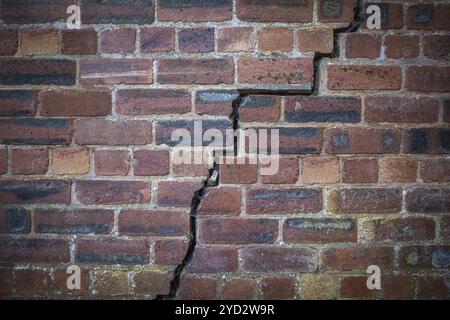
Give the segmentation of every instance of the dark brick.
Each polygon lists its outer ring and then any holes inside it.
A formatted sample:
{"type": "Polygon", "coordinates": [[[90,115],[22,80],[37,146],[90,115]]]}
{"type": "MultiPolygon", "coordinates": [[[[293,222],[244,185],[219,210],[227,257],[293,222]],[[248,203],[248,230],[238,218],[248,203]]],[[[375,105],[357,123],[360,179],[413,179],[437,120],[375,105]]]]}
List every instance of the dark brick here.
{"type": "Polygon", "coordinates": [[[313,154],[320,153],[322,148],[322,133],[320,128],[270,128],[268,132],[268,142],[271,138],[270,131],[272,129],[279,129],[279,150],[280,154],[313,154]]]}
{"type": "Polygon", "coordinates": [[[214,51],[214,28],[187,28],[179,31],[178,34],[178,45],[181,52],[197,53],[204,52],[209,52],[214,51]]]}
{"type": "Polygon", "coordinates": [[[101,1],[93,0],[81,0],[81,19],[83,23],[94,24],[150,24],[154,22],[155,18],[155,11],[154,0],[128,0],[124,1],[120,0],[105,0],[101,1]]]}
{"type": "MultiPolygon", "coordinates": [[[[381,29],[399,29],[403,27],[403,3],[387,3],[371,2],[366,5],[366,8],[371,5],[376,5],[380,7],[381,13],[381,29]]],[[[365,20],[362,25],[363,27],[367,28],[367,21],[365,20]]]]}
{"type": "Polygon", "coordinates": [[[224,21],[232,19],[232,0],[161,0],[157,2],[158,19],[162,21],[191,21],[195,22],[216,21],[224,21]]]}
{"type": "Polygon", "coordinates": [[[404,134],[404,153],[419,154],[437,153],[442,152],[446,153],[445,146],[445,131],[442,131],[441,140],[439,136],[440,132],[433,128],[413,128],[407,130],[404,134]],[[441,142],[444,142],[444,148],[442,148],[441,142]]]}
{"type": "Polygon", "coordinates": [[[240,20],[248,21],[269,22],[301,22],[303,23],[312,21],[312,17],[313,1],[309,0],[292,0],[288,1],[280,0],[261,0],[257,1],[247,0],[238,0],[237,5],[237,15],[240,20]]]}
{"type": "Polygon", "coordinates": [[[216,299],[217,283],[217,279],[203,278],[197,278],[190,276],[185,275],[181,278],[180,285],[180,289],[178,297],[179,299],[194,300],[192,299],[205,300],[209,300],[216,299]]]}
{"type": "Polygon", "coordinates": [[[46,23],[65,22],[68,16],[66,12],[67,7],[74,4],[74,0],[44,0],[46,1],[38,0],[21,1],[13,0],[2,0],[0,3],[0,20],[2,20],[4,24],[29,24],[46,23]]]}
{"type": "Polygon", "coordinates": [[[423,37],[424,45],[423,43],[424,51],[424,55],[433,59],[450,59],[450,36],[442,35],[427,35],[423,37]]]}
{"type": "Polygon", "coordinates": [[[31,216],[30,211],[20,208],[12,208],[8,209],[0,209],[0,234],[25,234],[31,232],[31,216]]]}
{"type": "Polygon", "coordinates": [[[354,9],[356,8],[357,2],[356,0],[320,0],[318,9],[318,13],[319,21],[324,22],[346,22],[350,23],[353,19],[354,15],[354,9]]]}
{"type": "Polygon", "coordinates": [[[430,92],[446,92],[450,91],[450,66],[411,66],[407,68],[406,73],[405,85],[407,89],[411,91],[430,92]]]}
{"type": "Polygon", "coordinates": [[[262,293],[263,295],[263,299],[270,300],[292,299],[294,297],[296,290],[296,280],[292,277],[268,277],[262,279],[261,286],[262,293]]]}
{"type": "Polygon", "coordinates": [[[446,158],[424,158],[420,163],[420,176],[424,182],[450,182],[450,159],[446,158]]]}
{"type": "Polygon", "coordinates": [[[35,116],[37,106],[35,100],[35,94],[33,91],[21,90],[0,90],[0,116],[10,117],[31,116],[35,116]]]}
{"type": "Polygon", "coordinates": [[[11,204],[40,203],[49,204],[53,203],[58,204],[66,204],[70,203],[71,196],[70,195],[70,182],[61,180],[30,180],[26,181],[14,180],[4,180],[0,182],[0,201],[4,204],[11,204]]]}
{"type": "MultiPolygon", "coordinates": [[[[3,56],[12,56],[16,54],[18,46],[18,34],[17,30],[10,30],[6,29],[4,30],[0,30],[0,55],[3,56]]],[[[0,12],[0,16],[1,18],[1,14],[0,12]]]]}
{"type": "Polygon", "coordinates": [[[239,97],[239,93],[234,90],[200,90],[196,92],[195,99],[195,110],[197,114],[204,115],[230,116],[232,112],[232,103],[239,97]]]}
{"type": "Polygon", "coordinates": [[[50,144],[54,145],[63,144],[69,144],[71,140],[71,122],[64,119],[29,119],[0,120],[0,142],[7,144],[50,144]]]}
{"type": "Polygon", "coordinates": [[[416,188],[408,191],[405,197],[406,204],[406,208],[409,212],[426,213],[445,213],[450,212],[450,189],[442,188],[416,188]]]}
{"type": "Polygon", "coordinates": [[[0,238],[0,260],[5,263],[17,262],[18,263],[64,263],[69,262],[70,258],[69,249],[69,243],[67,240],[55,239],[22,238],[13,238],[5,236],[0,238]]]}
{"type": "Polygon", "coordinates": [[[93,29],[84,29],[80,30],[62,30],[61,50],[61,54],[68,55],[93,55],[97,53],[97,32],[93,29]]]}
{"type": "Polygon", "coordinates": [[[51,281],[49,272],[45,270],[19,269],[14,270],[15,276],[15,289],[17,294],[22,295],[44,295],[48,294],[51,288],[51,281]]]}
{"type": "Polygon", "coordinates": [[[450,246],[430,245],[413,245],[411,246],[402,246],[399,251],[399,262],[400,268],[405,269],[423,269],[428,270],[433,268],[444,269],[448,268],[450,265],[450,246]]]}

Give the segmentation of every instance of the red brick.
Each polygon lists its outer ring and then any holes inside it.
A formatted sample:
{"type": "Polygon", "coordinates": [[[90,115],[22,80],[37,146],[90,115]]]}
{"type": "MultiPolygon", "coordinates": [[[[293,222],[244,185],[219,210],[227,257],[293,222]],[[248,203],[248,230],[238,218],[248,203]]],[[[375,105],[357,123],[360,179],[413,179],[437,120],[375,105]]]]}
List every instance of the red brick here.
{"type": "Polygon", "coordinates": [[[5,30],[0,30],[0,55],[3,56],[12,56],[16,54],[18,47],[19,38],[18,37],[18,32],[17,30],[7,29],[3,29],[5,30]]]}
{"type": "Polygon", "coordinates": [[[97,32],[93,29],[83,29],[81,30],[63,30],[61,34],[62,34],[61,47],[61,54],[68,55],[95,55],[97,52],[97,32]]]}
{"type": "Polygon", "coordinates": [[[296,289],[295,288],[295,279],[291,277],[270,277],[266,278],[262,278],[261,287],[263,299],[270,300],[292,299],[294,297],[296,289]]]}
{"type": "Polygon", "coordinates": [[[72,275],[67,273],[67,269],[58,269],[54,271],[53,280],[54,290],[58,292],[71,294],[85,294],[89,292],[90,277],[89,270],[85,268],[80,268],[80,276],[81,274],[80,283],[80,289],[74,289],[72,290],[67,287],[67,280],[72,275]]]}
{"type": "Polygon", "coordinates": [[[76,239],[76,248],[75,259],[77,263],[115,264],[147,264],[149,259],[149,247],[147,241],[143,239],[134,239],[108,238],[94,239],[86,238],[76,239]]]}
{"type": "Polygon", "coordinates": [[[90,150],[82,147],[62,147],[58,148],[52,149],[52,154],[51,173],[61,175],[70,174],[85,174],[89,173],[90,167],[90,150]]]}
{"type": "Polygon", "coordinates": [[[450,30],[450,24],[448,20],[448,17],[450,13],[450,5],[446,4],[418,4],[409,6],[406,17],[406,25],[408,29],[417,30],[450,30]]]}
{"type": "Polygon", "coordinates": [[[44,116],[101,116],[111,114],[111,94],[106,91],[92,91],[70,90],[53,90],[51,91],[42,91],[39,93],[40,107],[40,114],[44,116]]]}
{"type": "Polygon", "coordinates": [[[346,242],[357,242],[357,226],[354,220],[348,219],[329,219],[291,218],[286,220],[283,225],[283,241],[290,243],[323,243],[346,242]]]}
{"type": "Polygon", "coordinates": [[[362,58],[375,59],[380,57],[381,45],[381,38],[378,36],[367,34],[350,33],[346,35],[346,45],[345,43],[346,57],[349,58],[362,58]]]}
{"type": "Polygon", "coordinates": [[[313,1],[308,0],[304,1],[290,1],[288,2],[280,0],[265,0],[256,2],[249,0],[237,0],[237,17],[241,20],[247,21],[268,22],[311,22],[312,20],[313,1]]]}
{"type": "Polygon", "coordinates": [[[293,47],[293,30],[286,28],[267,28],[258,30],[258,43],[260,51],[280,51],[287,52],[292,51],[293,47]]]}
{"type": "Polygon", "coordinates": [[[167,175],[169,172],[169,155],[168,151],[164,150],[139,150],[134,152],[133,159],[134,157],[134,162],[133,167],[134,175],[141,176],[154,176],[167,175]]]}
{"type": "Polygon", "coordinates": [[[362,158],[348,158],[343,160],[343,164],[342,179],[344,183],[376,183],[378,180],[378,159],[362,158]]]}
{"type": "Polygon", "coordinates": [[[417,278],[417,299],[428,299],[432,300],[439,299],[448,299],[450,292],[447,282],[447,278],[440,276],[426,276],[422,275],[417,278]]]}
{"type": "Polygon", "coordinates": [[[3,204],[20,204],[31,203],[54,204],[69,204],[71,199],[70,190],[70,182],[62,180],[30,180],[26,181],[18,180],[2,180],[0,183],[0,202],[3,204]]]}
{"type": "Polygon", "coordinates": [[[1,269],[0,270],[0,297],[7,297],[11,295],[13,286],[13,279],[12,270],[8,268],[3,268],[1,269]]]}
{"type": "Polygon", "coordinates": [[[59,50],[59,36],[57,30],[37,29],[32,29],[28,30],[26,29],[24,30],[20,30],[20,53],[22,56],[33,55],[44,55],[57,54],[59,50]]]}
{"type": "Polygon", "coordinates": [[[11,208],[7,209],[0,209],[0,234],[25,234],[31,232],[31,215],[30,211],[25,209],[19,208],[11,208]]]}
{"type": "Polygon", "coordinates": [[[335,157],[325,157],[322,156],[318,157],[311,157],[303,158],[302,163],[302,182],[306,184],[325,183],[332,183],[339,182],[340,178],[340,166],[339,159],[335,157]]]}
{"type": "Polygon", "coordinates": [[[191,95],[188,91],[184,90],[158,89],[125,89],[123,90],[118,90],[117,97],[117,108],[118,113],[128,115],[141,115],[164,114],[177,114],[186,113],[191,110],[191,95]]]}
{"type": "Polygon", "coordinates": [[[149,27],[140,29],[140,48],[141,52],[145,53],[160,52],[169,52],[175,50],[175,29],[168,27],[149,27]]]}
{"type": "Polygon", "coordinates": [[[178,299],[190,300],[192,299],[205,300],[209,300],[216,299],[216,292],[217,282],[215,279],[201,278],[196,278],[189,276],[182,276],[180,283],[180,289],[178,299]]]}
{"type": "Polygon", "coordinates": [[[394,251],[392,247],[353,245],[352,246],[340,247],[332,247],[326,248],[323,252],[323,265],[326,270],[346,271],[355,270],[366,270],[367,267],[371,265],[377,265],[381,268],[392,268],[394,264],[394,251]]]}
{"type": "Polygon", "coordinates": [[[396,66],[380,66],[358,65],[328,65],[328,89],[333,90],[397,90],[401,88],[401,84],[402,76],[400,67],[396,66]]]}
{"type": "Polygon", "coordinates": [[[417,179],[417,174],[418,164],[416,158],[406,157],[386,157],[381,159],[380,166],[381,177],[381,182],[415,182],[417,179]]]}
{"type": "Polygon", "coordinates": [[[408,190],[406,196],[405,195],[406,208],[409,212],[426,213],[446,213],[450,212],[450,190],[445,188],[416,188],[414,189],[408,190]]]}
{"type": "Polygon", "coordinates": [[[253,219],[231,218],[209,218],[207,219],[201,219],[199,226],[199,238],[202,243],[213,244],[243,244],[252,243],[256,244],[261,243],[273,243],[276,241],[278,234],[278,221],[273,219],[253,219]]]}
{"type": "Polygon", "coordinates": [[[8,169],[8,150],[5,148],[0,148],[0,174],[3,174],[7,173],[8,169]]]}
{"type": "Polygon", "coordinates": [[[78,144],[87,145],[141,145],[150,143],[152,139],[152,129],[151,122],[143,120],[123,120],[115,121],[103,119],[83,119],[75,122],[74,135],[75,142],[78,144]]]}
{"type": "Polygon", "coordinates": [[[305,248],[257,247],[246,247],[241,250],[242,265],[244,270],[252,272],[282,272],[286,271],[297,272],[314,272],[317,268],[317,258],[315,249],[305,248]]]}
{"type": "Polygon", "coordinates": [[[139,210],[130,209],[128,210],[122,210],[119,216],[119,233],[125,235],[135,235],[158,236],[180,236],[188,234],[189,224],[189,217],[187,213],[179,212],[161,211],[139,210]]]}
{"type": "Polygon", "coordinates": [[[22,175],[42,175],[46,173],[48,169],[49,163],[49,159],[48,150],[44,148],[36,148],[18,149],[14,148],[16,149],[12,149],[11,160],[12,160],[11,169],[13,174],[22,175]]]}
{"type": "Polygon", "coordinates": [[[235,90],[200,90],[196,92],[195,99],[195,109],[196,113],[201,115],[206,114],[206,115],[229,116],[232,114],[232,105],[235,100],[239,97],[239,93],[235,90]]]}
{"type": "Polygon", "coordinates": [[[186,28],[178,31],[178,47],[181,52],[196,53],[202,53],[214,51],[214,28],[186,28]]]}
{"type": "Polygon", "coordinates": [[[208,176],[209,172],[209,168],[208,164],[180,164],[172,163],[172,167],[174,176],[198,177],[203,177],[208,176]]]}
{"type": "Polygon", "coordinates": [[[255,158],[244,158],[228,157],[223,159],[223,164],[221,164],[219,169],[220,179],[221,183],[234,183],[249,184],[256,183],[258,179],[258,165],[255,158]]]}
{"type": "Polygon", "coordinates": [[[10,117],[34,116],[36,112],[37,106],[36,99],[36,95],[33,91],[23,90],[0,90],[0,116],[10,117]]]}
{"type": "Polygon", "coordinates": [[[394,300],[404,299],[411,300],[414,295],[414,287],[412,278],[410,276],[394,275],[386,275],[381,277],[383,299],[396,299],[394,300]]]}
{"type": "Polygon", "coordinates": [[[189,207],[191,206],[194,193],[202,188],[202,181],[162,181],[158,183],[158,188],[157,201],[159,206],[166,207],[189,207]]]}
{"type": "Polygon", "coordinates": [[[331,212],[343,214],[368,213],[395,213],[401,211],[402,194],[400,189],[390,188],[356,188],[354,189],[340,189],[332,190],[329,196],[328,203],[329,209],[331,212]]]}
{"type": "Polygon", "coordinates": [[[133,279],[135,286],[135,293],[139,294],[154,295],[166,295],[170,293],[171,283],[172,278],[169,273],[149,271],[140,271],[135,274],[133,279]]]}
{"type": "Polygon", "coordinates": [[[160,0],[157,4],[158,20],[163,21],[190,21],[195,22],[218,21],[222,21],[231,20],[232,16],[232,0],[215,1],[211,0],[203,1],[190,1],[176,2],[168,0],[160,0]]]}
{"type": "Polygon", "coordinates": [[[301,52],[308,52],[312,51],[321,53],[328,54],[332,53],[334,44],[334,40],[333,29],[329,28],[314,28],[306,30],[298,30],[298,47],[301,52]]]}
{"type": "MultiPolygon", "coordinates": [[[[401,29],[403,26],[403,3],[388,3],[370,2],[366,4],[366,8],[371,5],[377,5],[381,10],[381,29],[401,29]]],[[[367,21],[362,22],[362,27],[367,28],[367,21]]]]}
{"type": "Polygon", "coordinates": [[[2,262],[31,263],[66,263],[70,261],[69,249],[69,245],[68,241],[60,239],[49,239],[0,237],[0,257],[2,262]]]}
{"type": "Polygon", "coordinates": [[[420,175],[421,179],[425,182],[450,182],[450,159],[446,158],[426,158],[420,161],[420,175]]]}
{"type": "Polygon", "coordinates": [[[232,60],[228,58],[223,58],[221,59],[164,59],[159,61],[158,78],[158,82],[162,84],[232,84],[234,81],[234,66],[232,60]]]}
{"type": "Polygon", "coordinates": [[[327,130],[326,139],[325,152],[333,154],[352,154],[356,153],[365,154],[370,154],[374,153],[378,154],[385,153],[400,153],[401,135],[400,130],[394,129],[362,128],[354,127],[352,128],[332,128],[327,130]]]}
{"type": "Polygon", "coordinates": [[[79,70],[80,84],[87,85],[99,85],[122,84],[146,84],[153,83],[153,61],[150,59],[97,59],[93,60],[83,60],[79,61],[79,70]]]}
{"type": "Polygon", "coordinates": [[[222,28],[218,29],[217,34],[217,48],[219,52],[248,52],[254,50],[254,44],[253,29],[245,27],[234,27],[232,28],[222,28]]]}
{"type": "Polygon", "coordinates": [[[72,5],[74,1],[68,0],[50,0],[48,1],[29,1],[25,2],[9,1],[2,3],[2,9],[0,12],[0,20],[3,20],[3,24],[30,24],[45,23],[64,22],[67,18],[66,10],[68,6],[72,5]]]}
{"type": "Polygon", "coordinates": [[[276,122],[279,120],[280,114],[281,98],[267,95],[250,95],[245,97],[240,101],[239,110],[239,120],[243,122],[276,122]]]}
{"type": "Polygon", "coordinates": [[[420,40],[418,36],[393,35],[387,35],[384,42],[385,50],[385,54],[386,58],[398,59],[405,58],[415,58],[419,56],[420,52],[420,40]]]}
{"type": "Polygon", "coordinates": [[[450,91],[450,67],[444,66],[435,67],[431,66],[409,66],[406,71],[406,80],[405,84],[407,89],[412,91],[431,92],[446,92],[450,91]]]}
{"type": "Polygon", "coordinates": [[[303,85],[308,87],[312,86],[313,78],[313,58],[261,58],[243,57],[238,59],[237,68],[240,83],[259,84],[264,84],[303,85]]]}
{"type": "Polygon", "coordinates": [[[151,185],[149,182],[139,181],[123,181],[115,180],[117,181],[107,180],[80,180],[76,182],[76,188],[77,198],[80,203],[87,204],[128,204],[149,203],[151,198],[151,185]]]}
{"type": "Polygon", "coordinates": [[[65,210],[61,211],[57,210],[37,210],[34,214],[34,232],[39,233],[66,234],[107,234],[111,232],[114,224],[114,213],[112,210],[94,209],[77,209],[75,210],[65,210]]]}
{"type": "Polygon", "coordinates": [[[180,264],[183,260],[187,252],[189,244],[189,241],[185,240],[156,240],[155,243],[155,263],[163,265],[176,265],[180,264]]]}
{"type": "Polygon", "coordinates": [[[197,210],[197,215],[239,215],[240,211],[241,203],[241,193],[240,189],[236,188],[231,188],[219,187],[208,190],[206,194],[204,195],[200,204],[197,210]]]}
{"type": "Polygon", "coordinates": [[[201,247],[197,246],[194,251],[193,257],[191,262],[187,269],[188,273],[213,273],[232,272],[236,272],[238,267],[238,257],[237,250],[232,248],[218,247],[201,247]]]}
{"type": "Polygon", "coordinates": [[[384,220],[380,219],[364,221],[364,229],[371,230],[367,240],[372,241],[393,241],[397,242],[404,241],[430,241],[435,239],[435,224],[434,220],[427,218],[402,218],[398,219],[388,219],[384,220]]]}
{"type": "MultiPolygon", "coordinates": [[[[299,160],[296,158],[278,158],[278,170],[276,174],[270,175],[261,175],[262,183],[267,184],[294,184],[298,181],[299,175],[299,160]]],[[[269,164],[263,164],[262,166],[268,168],[274,164],[271,163],[269,164]]],[[[277,161],[276,159],[272,161],[277,161]]]]}
{"type": "Polygon", "coordinates": [[[320,22],[346,22],[351,23],[354,17],[354,10],[357,5],[357,0],[320,0],[318,6],[318,18],[320,22]]]}
{"type": "Polygon", "coordinates": [[[368,276],[346,276],[341,280],[340,287],[340,297],[348,299],[367,299],[371,298],[372,299],[376,298],[377,290],[369,290],[367,287],[367,282],[368,276]]]}
{"type": "Polygon", "coordinates": [[[96,175],[127,175],[129,171],[130,167],[130,156],[128,150],[95,150],[94,156],[95,160],[95,171],[96,175]]]}
{"type": "Polygon", "coordinates": [[[254,299],[256,294],[256,281],[252,279],[238,278],[234,278],[229,280],[223,285],[222,289],[221,298],[227,300],[235,300],[240,299],[245,300],[254,299]]]}
{"type": "Polygon", "coordinates": [[[423,37],[423,45],[424,55],[433,59],[446,59],[450,58],[450,36],[440,35],[427,35],[423,37]]]}
{"type": "Polygon", "coordinates": [[[47,294],[51,289],[51,281],[50,277],[49,272],[44,270],[17,269],[14,271],[15,277],[15,285],[16,293],[20,295],[43,295],[47,294]]]}
{"type": "Polygon", "coordinates": [[[322,193],[320,189],[313,189],[291,188],[289,189],[253,189],[247,191],[246,208],[246,212],[249,214],[266,214],[306,212],[319,212],[322,208],[322,193]]]}
{"type": "Polygon", "coordinates": [[[130,4],[129,2],[113,1],[101,2],[89,0],[83,0],[81,12],[81,22],[88,24],[150,24],[154,22],[155,18],[155,10],[154,1],[150,0],[133,0],[130,4]]]}
{"type": "Polygon", "coordinates": [[[136,33],[135,29],[129,28],[107,30],[100,32],[100,51],[103,53],[110,53],[108,54],[117,53],[132,53],[135,51],[136,37],[136,33]]]}

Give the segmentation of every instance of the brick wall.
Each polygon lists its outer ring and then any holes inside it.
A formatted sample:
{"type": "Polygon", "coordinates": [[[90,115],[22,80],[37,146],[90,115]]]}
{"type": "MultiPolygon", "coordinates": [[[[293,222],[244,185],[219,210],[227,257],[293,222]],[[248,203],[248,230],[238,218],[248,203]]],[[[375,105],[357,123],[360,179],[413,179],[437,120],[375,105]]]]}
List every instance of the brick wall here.
{"type": "Polygon", "coordinates": [[[368,30],[364,22],[365,1],[347,0],[198,0],[194,1],[112,0],[0,0],[0,229],[0,297],[102,298],[121,297],[135,298],[246,299],[449,298],[450,234],[450,125],[450,1],[372,1],[381,7],[382,30],[368,30]],[[203,128],[233,129],[272,128],[280,129],[280,171],[274,176],[261,175],[263,165],[206,163],[189,165],[173,164],[174,146],[169,137],[176,128],[192,128],[195,120],[202,120],[203,128]],[[68,30],[65,24],[67,6],[74,4],[81,7],[82,30],[68,30]],[[68,291],[66,268],[74,264],[82,268],[81,290],[68,291]],[[378,265],[382,272],[382,290],[367,290],[367,266],[378,265]]]}

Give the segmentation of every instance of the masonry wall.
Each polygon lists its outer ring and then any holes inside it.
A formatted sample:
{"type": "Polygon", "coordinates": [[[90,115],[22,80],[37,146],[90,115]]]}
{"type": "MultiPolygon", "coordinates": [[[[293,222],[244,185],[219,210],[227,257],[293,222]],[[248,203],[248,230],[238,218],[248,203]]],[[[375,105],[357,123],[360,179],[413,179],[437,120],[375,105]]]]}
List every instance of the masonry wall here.
{"type": "Polygon", "coordinates": [[[274,299],[449,299],[450,231],[450,98],[450,1],[372,1],[382,9],[382,30],[368,30],[364,21],[365,1],[343,0],[197,0],[193,1],[145,0],[30,0],[26,1],[0,0],[0,296],[4,298],[93,298],[274,299]],[[175,152],[171,134],[177,127],[193,130],[194,120],[202,120],[203,129],[279,128],[281,161],[279,174],[263,177],[261,164],[220,164],[211,157],[205,164],[174,165],[175,152]],[[82,268],[82,289],[68,291],[66,267],[76,264],[82,268]],[[382,290],[368,290],[366,268],[372,264],[382,268],[382,290]],[[66,29],[67,7],[73,3],[81,7],[82,29],[66,29]]]}

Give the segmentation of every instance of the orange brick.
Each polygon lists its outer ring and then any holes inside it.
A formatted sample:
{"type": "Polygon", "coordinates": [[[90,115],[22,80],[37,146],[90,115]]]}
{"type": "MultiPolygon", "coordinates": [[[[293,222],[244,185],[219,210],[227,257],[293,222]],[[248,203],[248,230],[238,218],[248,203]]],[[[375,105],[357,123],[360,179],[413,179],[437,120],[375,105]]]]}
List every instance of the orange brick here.
{"type": "Polygon", "coordinates": [[[417,178],[417,172],[418,166],[417,159],[408,157],[389,157],[381,159],[381,182],[415,182],[417,178]]]}
{"type": "Polygon", "coordinates": [[[56,148],[52,150],[52,172],[55,174],[85,174],[89,172],[90,165],[90,161],[89,150],[85,148],[77,148],[64,147],[60,148],[56,148]]]}
{"type": "Polygon", "coordinates": [[[303,159],[303,183],[329,183],[338,182],[340,177],[339,172],[339,160],[334,157],[309,157],[303,159]]]}
{"type": "Polygon", "coordinates": [[[58,30],[23,30],[21,34],[21,47],[20,51],[22,55],[34,55],[55,54],[59,52],[59,47],[58,30]]]}
{"type": "Polygon", "coordinates": [[[298,41],[299,51],[304,52],[313,51],[327,54],[332,52],[333,48],[333,30],[324,28],[322,29],[315,29],[309,30],[298,30],[298,41]]]}
{"type": "Polygon", "coordinates": [[[293,46],[293,35],[292,30],[284,28],[273,28],[269,29],[263,29],[258,32],[259,50],[264,51],[291,51],[293,46]]]}

